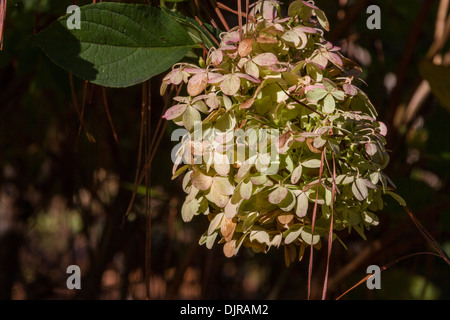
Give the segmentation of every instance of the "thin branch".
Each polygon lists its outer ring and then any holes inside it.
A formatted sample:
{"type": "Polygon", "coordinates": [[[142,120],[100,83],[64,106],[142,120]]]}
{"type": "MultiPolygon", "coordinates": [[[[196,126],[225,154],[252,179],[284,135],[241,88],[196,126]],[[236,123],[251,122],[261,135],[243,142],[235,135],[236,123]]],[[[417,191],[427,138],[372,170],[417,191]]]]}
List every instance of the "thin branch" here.
{"type": "Polygon", "coordinates": [[[249,0],[246,0],[246,10],[245,14],[246,22],[246,35],[248,35],[249,18],[249,0]]]}
{"type": "Polygon", "coordinates": [[[333,178],[332,195],[331,212],[330,225],[328,239],[327,263],[326,266],[325,276],[322,295],[322,300],[325,300],[326,298],[328,283],[328,279],[330,260],[332,245],[332,241],[334,217],[334,207],[336,188],[336,183],[335,179],[336,175],[336,165],[335,160],[334,153],[332,153],[333,165],[333,174],[332,172],[333,178]]]}
{"type": "Polygon", "coordinates": [[[324,160],[324,156],[326,148],[324,148],[321,154],[321,162],[319,174],[319,180],[317,188],[316,197],[312,216],[311,231],[311,242],[310,247],[311,249],[308,270],[308,281],[307,288],[308,286],[307,295],[307,300],[310,300],[311,288],[311,282],[313,263],[313,243],[314,233],[315,223],[317,211],[318,199],[322,176],[323,172],[324,160]]]}
{"type": "Polygon", "coordinates": [[[6,12],[7,0],[0,0],[0,52],[3,48],[3,35],[4,23],[6,15],[6,12]]]}
{"type": "MultiPolygon", "coordinates": [[[[430,252],[416,252],[418,253],[414,253],[406,255],[395,260],[380,268],[380,272],[381,272],[401,261],[414,256],[423,255],[431,255],[440,257],[438,256],[440,255],[430,252]]],[[[347,290],[337,298],[335,300],[339,300],[348,293],[369,279],[374,274],[369,274],[363,278],[350,288],[347,290]]]]}
{"type": "Polygon", "coordinates": [[[225,27],[226,31],[229,31],[230,29],[230,28],[227,23],[223,15],[218,6],[217,2],[214,0],[210,0],[210,2],[214,8],[215,11],[220,20],[224,27],[225,27]]]}
{"type": "MultiPolygon", "coordinates": [[[[202,21],[196,16],[195,15],[195,19],[200,25],[208,34],[212,40],[216,43],[217,46],[221,46],[220,45],[218,41],[209,31],[204,25],[202,21]]],[[[205,47],[203,43],[200,44],[204,47],[205,47]]]]}
{"type": "Polygon", "coordinates": [[[72,98],[72,100],[80,121],[80,125],[83,127],[90,142],[94,143],[96,142],[94,137],[88,131],[84,121],[84,117],[82,111],[81,113],[79,107],[78,102],[76,96],[73,78],[73,75],[70,71],[69,76],[70,87],[72,98]]]}
{"type": "Polygon", "coordinates": [[[448,256],[431,234],[426,230],[420,222],[410,210],[407,206],[403,206],[403,207],[423,236],[432,247],[446,263],[450,266],[450,259],[448,256]]]}
{"type": "Polygon", "coordinates": [[[105,87],[102,87],[102,91],[103,101],[108,120],[114,137],[114,139],[117,144],[119,143],[117,134],[113,123],[109,108],[106,95],[106,91],[105,87]]]}
{"type": "Polygon", "coordinates": [[[238,13],[238,17],[239,33],[239,40],[242,40],[242,10],[241,5],[242,7],[241,0],[237,0],[238,13]]]}
{"type": "Polygon", "coordinates": [[[297,103],[313,112],[317,113],[318,114],[324,118],[325,118],[325,115],[317,110],[318,109],[315,109],[302,102],[284,90],[278,82],[277,83],[277,84],[284,92],[287,95],[293,100],[297,103]]]}
{"type": "MultiPolygon", "coordinates": [[[[240,10],[235,10],[231,8],[220,2],[217,2],[217,5],[219,8],[229,12],[237,15],[241,14],[244,18],[249,19],[251,19],[251,16],[249,16],[248,11],[247,9],[247,12],[243,12],[240,10]]],[[[248,0],[247,1],[248,3],[248,0]]]]}
{"type": "MultiPolygon", "coordinates": [[[[150,288],[151,266],[151,193],[151,162],[146,171],[145,169],[145,184],[146,188],[145,203],[145,211],[147,214],[146,228],[145,263],[145,273],[146,285],[147,299],[150,299],[150,288]]],[[[147,80],[146,85],[148,86],[147,91],[147,105],[145,109],[146,128],[145,141],[145,150],[146,156],[150,151],[148,146],[151,133],[151,80],[147,80]]]]}

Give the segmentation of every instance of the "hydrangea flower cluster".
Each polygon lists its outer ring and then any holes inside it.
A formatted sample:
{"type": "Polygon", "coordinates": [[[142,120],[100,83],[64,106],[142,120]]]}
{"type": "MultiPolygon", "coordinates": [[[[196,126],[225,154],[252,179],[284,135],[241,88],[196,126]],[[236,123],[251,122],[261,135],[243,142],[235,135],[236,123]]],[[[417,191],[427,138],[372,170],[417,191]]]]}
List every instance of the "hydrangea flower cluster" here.
{"type": "Polygon", "coordinates": [[[390,160],[385,148],[386,125],[376,120],[377,113],[367,96],[357,85],[363,83],[358,77],[361,70],[356,64],[342,55],[339,50],[324,38],[324,30],[328,30],[328,22],[323,12],[310,1],[296,1],[289,7],[288,18],[280,18],[278,1],[258,1],[252,8],[247,24],[221,34],[220,47],[211,49],[206,60],[198,65],[177,63],[164,79],[161,88],[162,95],[169,84],[187,83],[187,96],[174,97],[176,104],[167,110],[164,117],[185,128],[186,134],[177,153],[174,169],[174,178],[184,173],[183,188],[187,195],[182,208],[182,218],[187,222],[199,215],[205,215],[211,223],[199,241],[210,249],[216,241],[224,244],[223,249],[227,257],[235,256],[243,245],[257,252],[266,252],[272,247],[284,246],[287,265],[302,255],[308,245],[320,249],[322,236],[327,236],[333,220],[333,240],[341,230],[354,230],[365,239],[365,230],[379,223],[375,213],[383,208],[382,194],[388,193],[389,178],[382,172],[390,160]]]}

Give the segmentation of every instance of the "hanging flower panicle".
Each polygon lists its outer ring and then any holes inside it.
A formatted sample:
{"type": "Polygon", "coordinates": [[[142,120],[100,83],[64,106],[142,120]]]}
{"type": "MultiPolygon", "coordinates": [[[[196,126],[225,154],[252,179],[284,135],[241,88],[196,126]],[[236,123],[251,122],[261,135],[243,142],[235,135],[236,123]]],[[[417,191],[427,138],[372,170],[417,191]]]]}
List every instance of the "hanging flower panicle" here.
{"type": "Polygon", "coordinates": [[[286,261],[288,265],[310,245],[320,249],[322,237],[328,234],[332,214],[334,237],[344,230],[355,231],[365,238],[365,231],[378,224],[377,211],[383,209],[382,195],[388,193],[390,180],[382,171],[388,165],[389,157],[385,150],[386,125],[376,120],[376,110],[366,95],[358,86],[361,69],[324,38],[323,33],[330,28],[325,15],[312,1],[294,1],[289,8],[289,18],[279,18],[279,1],[257,1],[250,13],[253,18],[241,30],[237,27],[221,35],[220,46],[209,51],[204,68],[186,63],[177,63],[162,82],[161,93],[171,84],[187,84],[187,96],[175,98],[176,104],[167,110],[164,117],[187,129],[189,133],[178,153],[174,169],[174,177],[184,173],[183,188],[187,195],[181,211],[184,221],[191,221],[194,216],[206,215],[211,224],[199,241],[210,249],[216,241],[224,244],[223,249],[227,257],[235,256],[243,245],[257,252],[266,252],[272,247],[284,246],[286,261]],[[312,231],[313,210],[317,201],[315,227],[312,231]],[[268,147],[260,148],[262,142],[268,147]]]}

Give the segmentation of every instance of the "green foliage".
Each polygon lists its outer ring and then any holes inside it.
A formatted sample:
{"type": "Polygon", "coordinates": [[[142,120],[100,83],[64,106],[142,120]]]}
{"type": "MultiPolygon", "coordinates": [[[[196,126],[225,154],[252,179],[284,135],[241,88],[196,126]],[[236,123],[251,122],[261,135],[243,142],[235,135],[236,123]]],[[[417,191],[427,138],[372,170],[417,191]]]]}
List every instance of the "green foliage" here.
{"type": "Polygon", "coordinates": [[[67,20],[70,14],[60,18],[46,29],[31,37],[32,41],[41,47],[48,56],[58,65],[71,72],[82,79],[104,86],[113,87],[125,87],[140,83],[154,76],[163,72],[176,62],[180,60],[196,45],[184,28],[167,14],[156,8],[143,5],[120,4],[107,2],[88,5],[81,7],[81,29],[67,29],[67,20]]]}

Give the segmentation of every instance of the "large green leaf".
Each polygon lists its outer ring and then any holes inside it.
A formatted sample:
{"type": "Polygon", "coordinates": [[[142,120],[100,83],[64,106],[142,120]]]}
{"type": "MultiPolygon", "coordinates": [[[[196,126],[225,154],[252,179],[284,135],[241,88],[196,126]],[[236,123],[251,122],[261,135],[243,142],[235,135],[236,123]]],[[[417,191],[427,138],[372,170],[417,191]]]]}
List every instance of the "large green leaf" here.
{"type": "Polygon", "coordinates": [[[112,3],[104,2],[81,7],[81,29],[68,29],[66,21],[71,15],[67,14],[36,35],[32,36],[31,40],[42,48],[45,53],[58,65],[71,72],[78,77],[103,86],[114,87],[125,87],[140,83],[152,77],[165,71],[178,61],[182,59],[195,44],[189,35],[179,23],[157,8],[144,5],[112,3]]]}

